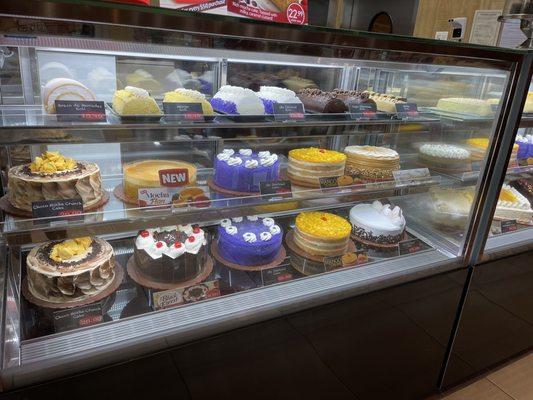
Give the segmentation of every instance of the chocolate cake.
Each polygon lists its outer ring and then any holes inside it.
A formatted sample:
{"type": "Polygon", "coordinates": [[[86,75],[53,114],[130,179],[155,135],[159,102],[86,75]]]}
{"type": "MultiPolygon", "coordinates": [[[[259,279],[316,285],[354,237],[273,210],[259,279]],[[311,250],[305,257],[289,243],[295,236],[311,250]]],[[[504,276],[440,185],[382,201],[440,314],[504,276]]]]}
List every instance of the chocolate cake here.
{"type": "Polygon", "coordinates": [[[319,113],[343,113],[349,109],[344,102],[334,94],[331,92],[325,92],[318,89],[303,89],[298,92],[297,95],[303,103],[306,110],[319,113]]]}
{"type": "Polygon", "coordinates": [[[338,98],[344,102],[347,107],[351,103],[360,104],[365,103],[372,104],[376,104],[370,97],[369,93],[365,92],[361,92],[353,90],[348,90],[334,89],[332,93],[338,98]]]}
{"type": "Polygon", "coordinates": [[[511,182],[511,186],[513,187],[521,194],[531,203],[529,204],[533,204],[533,179],[527,179],[524,178],[511,182]]]}

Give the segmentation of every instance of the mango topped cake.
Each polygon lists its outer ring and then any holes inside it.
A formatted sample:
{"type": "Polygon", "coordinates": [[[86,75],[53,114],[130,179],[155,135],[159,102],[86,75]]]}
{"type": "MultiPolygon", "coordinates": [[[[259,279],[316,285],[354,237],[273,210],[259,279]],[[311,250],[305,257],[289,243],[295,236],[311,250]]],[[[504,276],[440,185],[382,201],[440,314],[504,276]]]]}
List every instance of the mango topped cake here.
{"type": "Polygon", "coordinates": [[[113,108],[117,114],[122,115],[161,115],[162,113],[159,107],[153,98],[149,96],[149,92],[141,88],[131,86],[127,86],[122,90],[117,90],[114,95],[112,102],[113,108]]]}
{"type": "Polygon", "coordinates": [[[320,188],[319,177],[339,177],[344,175],[346,160],[346,156],[342,153],[335,151],[311,147],[309,148],[294,149],[289,152],[289,160],[287,174],[292,183],[298,186],[316,188],[320,188]]]}
{"type": "Polygon", "coordinates": [[[520,223],[529,225],[533,225],[533,210],[528,199],[517,190],[509,185],[504,184],[500,192],[495,214],[495,218],[502,219],[513,219],[520,223]]]}
{"type": "Polygon", "coordinates": [[[488,117],[494,115],[491,105],[488,101],[480,99],[470,98],[440,98],[437,103],[436,108],[440,110],[453,112],[460,113],[469,114],[481,117],[488,117]]]}
{"type": "Polygon", "coordinates": [[[109,243],[102,239],[95,237],[83,237],[72,239],[48,242],[34,247],[27,256],[28,289],[31,294],[38,299],[54,303],[65,303],[81,301],[97,295],[110,286],[115,276],[115,262],[113,249],[109,243]]]}
{"type": "MultiPolygon", "coordinates": [[[[479,137],[477,138],[470,138],[466,140],[467,149],[470,151],[472,160],[474,162],[482,161],[485,157],[486,152],[489,144],[489,139],[485,137],[479,137]]],[[[513,146],[508,166],[511,167],[517,166],[517,158],[519,146],[515,143],[513,146]]]]}
{"type": "Polygon", "coordinates": [[[334,214],[323,212],[302,212],[296,218],[294,233],[294,241],[297,246],[306,252],[312,255],[323,256],[335,256],[344,254],[347,250],[352,227],[348,221],[341,217],[334,214]]]}
{"type": "Polygon", "coordinates": [[[366,181],[380,181],[393,179],[393,171],[400,170],[400,159],[398,153],[394,150],[386,147],[368,146],[348,146],[343,150],[347,157],[346,164],[346,174],[356,176],[366,181]]]}
{"type": "Polygon", "coordinates": [[[206,98],[205,95],[195,90],[191,90],[182,88],[178,88],[171,92],[165,93],[163,101],[165,103],[200,103],[202,107],[203,115],[213,115],[214,113],[212,106],[206,98]]]}
{"type": "Polygon", "coordinates": [[[197,170],[194,165],[183,161],[165,160],[142,160],[124,164],[123,169],[123,189],[126,199],[130,202],[138,203],[138,193],[139,189],[148,188],[154,188],[166,186],[184,186],[195,185],[197,170]],[[167,174],[159,173],[163,170],[174,170],[167,174]]]}
{"type": "Polygon", "coordinates": [[[71,158],[65,157],[58,152],[48,151],[38,157],[31,163],[17,166],[10,168],[8,175],[8,198],[13,207],[32,212],[32,202],[46,200],[52,200],[81,198],[85,209],[94,206],[101,201],[104,193],[102,186],[99,167],[94,163],[83,161],[77,161],[71,158]]]}

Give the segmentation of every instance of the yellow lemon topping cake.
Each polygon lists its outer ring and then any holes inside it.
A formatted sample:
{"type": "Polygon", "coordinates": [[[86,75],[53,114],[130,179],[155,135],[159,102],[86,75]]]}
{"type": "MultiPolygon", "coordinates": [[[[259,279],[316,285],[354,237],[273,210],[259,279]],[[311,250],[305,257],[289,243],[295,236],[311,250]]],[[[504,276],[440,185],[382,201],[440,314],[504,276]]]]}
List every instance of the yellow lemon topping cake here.
{"type": "Polygon", "coordinates": [[[312,255],[331,256],[341,255],[346,252],[351,231],[351,224],[345,219],[334,214],[323,212],[302,212],[297,216],[295,225],[294,236],[294,243],[303,250],[312,255]]]}
{"type": "Polygon", "coordinates": [[[165,93],[163,101],[165,103],[200,103],[202,107],[203,115],[214,115],[213,109],[210,103],[206,100],[205,95],[195,90],[184,89],[182,88],[178,88],[171,92],[165,93]]]}
{"type": "Polygon", "coordinates": [[[159,107],[155,101],[145,89],[129,86],[128,86],[125,89],[116,91],[112,100],[113,109],[120,115],[161,115],[162,113],[159,107]]]}
{"type": "MultiPolygon", "coordinates": [[[[467,150],[469,150],[471,154],[472,161],[481,161],[484,159],[489,143],[489,139],[485,137],[480,137],[476,138],[470,138],[466,140],[467,150]]],[[[519,146],[515,143],[513,146],[512,151],[509,162],[509,167],[516,166],[517,164],[517,158],[519,146]]]]}
{"type": "Polygon", "coordinates": [[[309,148],[294,149],[289,152],[289,160],[287,174],[292,183],[298,186],[316,188],[320,187],[319,177],[338,177],[344,175],[344,171],[346,162],[346,155],[336,151],[311,147],[309,148]]]}

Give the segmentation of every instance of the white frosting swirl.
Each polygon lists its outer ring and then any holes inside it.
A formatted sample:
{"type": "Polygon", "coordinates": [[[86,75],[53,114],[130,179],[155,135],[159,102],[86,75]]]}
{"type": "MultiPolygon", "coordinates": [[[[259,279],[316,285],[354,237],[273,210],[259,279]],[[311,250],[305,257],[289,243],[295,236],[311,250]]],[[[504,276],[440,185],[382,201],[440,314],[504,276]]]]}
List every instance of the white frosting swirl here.
{"type": "Polygon", "coordinates": [[[247,232],[242,235],[244,240],[247,242],[252,243],[256,242],[257,240],[257,238],[255,234],[251,232],[247,232]]]}
{"type": "Polygon", "coordinates": [[[225,226],[225,231],[230,235],[235,235],[238,231],[237,227],[235,226],[227,226],[226,228],[225,226]]]}
{"type": "Polygon", "coordinates": [[[420,148],[420,152],[431,156],[444,158],[451,159],[468,159],[470,156],[470,152],[463,148],[457,146],[446,144],[439,144],[429,143],[421,146],[420,148]]]}
{"type": "Polygon", "coordinates": [[[235,217],[231,219],[233,220],[232,221],[236,223],[242,222],[243,221],[243,217],[235,217]]]}
{"type": "Polygon", "coordinates": [[[269,230],[272,235],[276,235],[281,233],[281,228],[277,225],[274,225],[270,226],[269,230]]]}
{"type": "Polygon", "coordinates": [[[271,239],[272,238],[272,234],[269,232],[261,232],[260,235],[261,240],[263,241],[267,241],[271,239]]]}
{"type": "Polygon", "coordinates": [[[260,158],[269,157],[270,155],[270,151],[261,151],[258,153],[258,157],[260,158]]]}
{"type": "Polygon", "coordinates": [[[260,218],[259,217],[254,215],[255,216],[249,216],[245,217],[248,219],[246,220],[252,221],[256,221],[260,218]]]}
{"type": "Polygon", "coordinates": [[[260,158],[259,163],[260,161],[261,166],[271,166],[276,163],[276,162],[278,159],[277,155],[275,154],[272,155],[264,158],[260,158]]]}
{"type": "Polygon", "coordinates": [[[174,246],[176,245],[171,245],[168,249],[166,253],[170,258],[175,259],[180,256],[184,254],[186,251],[186,250],[185,246],[181,243],[177,242],[179,243],[179,247],[174,246]]]}
{"type": "Polygon", "coordinates": [[[257,168],[259,166],[259,162],[257,160],[253,160],[247,160],[245,163],[245,167],[249,169],[257,168]]]}
{"type": "Polygon", "coordinates": [[[226,153],[220,153],[217,155],[217,159],[221,161],[228,161],[231,155],[226,153]]]}
{"type": "Polygon", "coordinates": [[[252,154],[253,153],[251,149],[241,149],[239,150],[239,154],[240,154],[244,156],[251,156],[252,154]]]}
{"type": "Polygon", "coordinates": [[[268,217],[263,219],[263,225],[269,227],[273,226],[275,223],[274,219],[268,217]]]}
{"type": "Polygon", "coordinates": [[[231,166],[236,165],[241,165],[242,163],[242,159],[238,157],[231,157],[227,160],[227,164],[231,166]]]}
{"type": "Polygon", "coordinates": [[[190,236],[184,243],[186,251],[189,253],[193,254],[197,254],[202,246],[203,246],[205,241],[197,239],[195,236],[190,236]]]}
{"type": "Polygon", "coordinates": [[[139,234],[136,239],[135,244],[138,249],[144,249],[150,246],[154,243],[154,240],[152,234],[150,234],[146,237],[143,237],[143,236],[139,234]]]}
{"type": "Polygon", "coordinates": [[[224,149],[222,152],[222,153],[227,154],[230,156],[231,156],[236,152],[232,149],[224,149]]]}
{"type": "Polygon", "coordinates": [[[221,219],[220,225],[225,228],[226,227],[230,226],[232,225],[232,221],[229,219],[223,219],[222,221],[221,219]]]}
{"type": "Polygon", "coordinates": [[[151,258],[156,259],[161,258],[163,253],[167,252],[168,248],[167,244],[165,242],[159,241],[161,242],[155,242],[149,247],[144,250],[149,254],[151,258]]]}

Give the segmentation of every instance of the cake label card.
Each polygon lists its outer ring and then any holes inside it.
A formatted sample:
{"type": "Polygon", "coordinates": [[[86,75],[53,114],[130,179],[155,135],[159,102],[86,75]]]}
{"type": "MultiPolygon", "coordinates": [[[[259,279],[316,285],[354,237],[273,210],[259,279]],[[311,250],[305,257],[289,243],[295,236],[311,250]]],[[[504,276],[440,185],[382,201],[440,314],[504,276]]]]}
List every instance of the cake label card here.
{"type": "Polygon", "coordinates": [[[305,113],[304,109],[303,104],[299,103],[273,103],[274,119],[277,121],[296,121],[305,119],[305,113]]]}
{"type": "Polygon", "coordinates": [[[100,302],[87,305],[65,310],[53,311],[53,322],[56,333],[62,332],[74,329],[95,325],[103,322],[103,316],[102,303],[100,302]]]}
{"type": "Polygon", "coordinates": [[[377,113],[376,104],[372,103],[356,103],[352,102],[348,104],[351,119],[357,120],[376,119],[377,117],[377,113]]]}
{"type": "Polygon", "coordinates": [[[74,199],[48,200],[32,202],[32,217],[35,219],[53,217],[62,217],[59,219],[72,220],[83,220],[83,203],[81,198],[72,198],[74,199]]]}
{"type": "Polygon", "coordinates": [[[400,255],[404,255],[416,253],[422,249],[422,244],[419,238],[414,238],[412,239],[411,239],[399,242],[398,247],[399,256],[400,255]]]}
{"type": "Polygon", "coordinates": [[[418,117],[419,116],[419,112],[416,103],[396,103],[395,105],[398,116],[402,118],[418,117]]]}
{"type": "Polygon", "coordinates": [[[164,187],[175,187],[186,186],[189,182],[189,173],[188,169],[184,168],[181,169],[178,168],[174,169],[164,169],[158,171],[160,184],[164,187]]]}
{"type": "Polygon", "coordinates": [[[430,170],[426,167],[427,168],[422,168],[403,170],[399,170],[393,171],[393,175],[394,179],[398,185],[410,185],[419,184],[431,178],[430,170]]]}
{"type": "Polygon", "coordinates": [[[327,271],[328,270],[346,267],[351,267],[364,264],[369,261],[368,256],[366,251],[357,251],[353,252],[347,253],[341,256],[324,257],[323,260],[324,265],[327,271]]]}
{"type": "Polygon", "coordinates": [[[152,305],[155,310],[165,309],[177,306],[181,304],[190,303],[211,298],[218,297],[221,295],[219,281],[215,280],[201,283],[182,288],[171,289],[157,292],[154,292],[152,296],[153,301],[152,305]]]}
{"type": "Polygon", "coordinates": [[[181,212],[186,211],[192,208],[207,208],[212,205],[212,201],[210,197],[210,191],[208,186],[189,186],[181,188],[175,189],[170,189],[172,206],[172,212],[181,212]]]}
{"type": "Polygon", "coordinates": [[[294,273],[292,269],[289,265],[281,265],[275,267],[261,270],[261,277],[263,285],[269,285],[282,282],[288,281],[294,279],[294,273]]]}
{"type": "Polygon", "coordinates": [[[516,220],[502,220],[501,222],[500,220],[501,232],[502,234],[510,232],[518,231],[516,230],[518,229],[516,220]]]}
{"type": "Polygon", "coordinates": [[[268,198],[268,201],[273,201],[281,199],[292,198],[292,187],[290,181],[278,181],[274,182],[260,182],[260,195],[268,198]]]}
{"type": "Polygon", "coordinates": [[[144,188],[138,189],[138,203],[140,207],[161,206],[166,205],[170,205],[172,201],[172,197],[167,188],[165,186],[160,188],[144,188]]]}
{"type": "Polygon", "coordinates": [[[204,122],[205,120],[201,103],[179,103],[169,102],[171,103],[164,102],[163,107],[166,119],[173,121],[196,122],[204,122]]]}
{"type": "Polygon", "coordinates": [[[63,122],[107,122],[104,102],[100,101],[78,101],[56,100],[55,105],[57,120],[63,122]]]}

